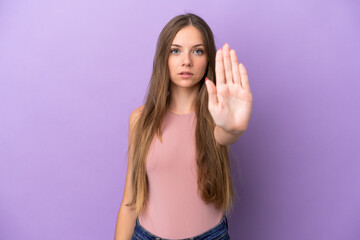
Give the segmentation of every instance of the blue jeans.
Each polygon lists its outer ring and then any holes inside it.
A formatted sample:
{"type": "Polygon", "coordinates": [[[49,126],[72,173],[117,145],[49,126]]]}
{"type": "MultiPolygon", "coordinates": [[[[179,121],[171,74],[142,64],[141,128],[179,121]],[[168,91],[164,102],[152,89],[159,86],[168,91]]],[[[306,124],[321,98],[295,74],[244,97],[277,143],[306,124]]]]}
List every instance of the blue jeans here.
{"type": "MultiPolygon", "coordinates": [[[[228,226],[227,217],[224,215],[221,221],[214,227],[199,235],[184,239],[177,239],[180,240],[230,240],[230,237],[228,233],[228,226]]],[[[136,219],[136,223],[133,234],[131,240],[170,240],[168,239],[162,238],[151,233],[142,226],[139,222],[138,217],[136,219]]]]}

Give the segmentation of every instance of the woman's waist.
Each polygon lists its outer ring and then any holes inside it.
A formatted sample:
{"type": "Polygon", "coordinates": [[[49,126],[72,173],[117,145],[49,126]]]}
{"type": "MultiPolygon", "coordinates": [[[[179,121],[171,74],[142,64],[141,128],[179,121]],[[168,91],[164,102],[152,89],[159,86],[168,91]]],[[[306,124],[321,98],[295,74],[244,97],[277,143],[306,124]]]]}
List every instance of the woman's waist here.
{"type": "Polygon", "coordinates": [[[139,215],[139,223],[150,232],[156,235],[171,239],[181,238],[185,238],[188,236],[194,236],[202,233],[214,227],[220,222],[224,215],[224,211],[217,209],[212,203],[208,204],[204,204],[201,206],[190,206],[185,204],[181,204],[174,208],[175,207],[168,208],[166,204],[164,205],[149,204],[144,212],[139,215]]]}

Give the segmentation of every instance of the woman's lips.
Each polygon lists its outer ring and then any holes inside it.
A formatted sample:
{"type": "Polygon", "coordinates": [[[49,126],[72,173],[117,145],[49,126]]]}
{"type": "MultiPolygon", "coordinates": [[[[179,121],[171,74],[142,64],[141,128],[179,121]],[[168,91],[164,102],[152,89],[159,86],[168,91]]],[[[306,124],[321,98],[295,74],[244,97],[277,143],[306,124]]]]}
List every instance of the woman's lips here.
{"type": "Polygon", "coordinates": [[[178,74],[183,78],[190,78],[193,74],[189,72],[183,72],[178,74]]]}
{"type": "Polygon", "coordinates": [[[185,74],[178,74],[183,78],[189,78],[194,74],[187,74],[183,73],[185,74]]]}

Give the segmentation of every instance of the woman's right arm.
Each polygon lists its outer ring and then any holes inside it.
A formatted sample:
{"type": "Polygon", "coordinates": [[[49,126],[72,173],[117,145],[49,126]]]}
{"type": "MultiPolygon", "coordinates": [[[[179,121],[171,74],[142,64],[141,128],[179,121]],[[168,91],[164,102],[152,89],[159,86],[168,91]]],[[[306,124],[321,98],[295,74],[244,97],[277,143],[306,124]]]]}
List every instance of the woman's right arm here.
{"type": "MultiPolygon", "coordinates": [[[[120,209],[118,213],[116,226],[115,233],[115,240],[131,240],[133,233],[136,221],[137,216],[134,210],[130,210],[130,207],[124,205],[129,202],[131,198],[132,194],[131,176],[132,166],[132,158],[133,144],[131,144],[130,148],[128,155],[128,163],[125,184],[124,192],[121,205],[120,204],[120,209]]],[[[130,114],[129,121],[129,129],[128,144],[133,143],[133,136],[135,123],[139,116],[139,113],[142,111],[143,105],[136,109],[130,114]]]]}

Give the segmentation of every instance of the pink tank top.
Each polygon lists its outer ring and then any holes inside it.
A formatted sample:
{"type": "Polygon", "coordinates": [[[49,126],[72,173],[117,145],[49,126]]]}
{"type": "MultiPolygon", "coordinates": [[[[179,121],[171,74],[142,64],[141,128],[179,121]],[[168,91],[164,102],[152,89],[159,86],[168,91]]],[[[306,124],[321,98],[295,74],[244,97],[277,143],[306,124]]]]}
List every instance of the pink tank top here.
{"type": "Polygon", "coordinates": [[[175,239],[180,239],[195,236],[203,233],[217,225],[221,220],[225,211],[217,209],[213,203],[206,204],[197,193],[197,173],[195,136],[196,120],[196,114],[193,112],[186,114],[178,114],[167,111],[164,118],[162,126],[162,144],[156,134],[151,143],[146,161],[146,167],[149,184],[149,196],[147,209],[139,215],[139,223],[148,231],[162,238],[175,239]]]}

